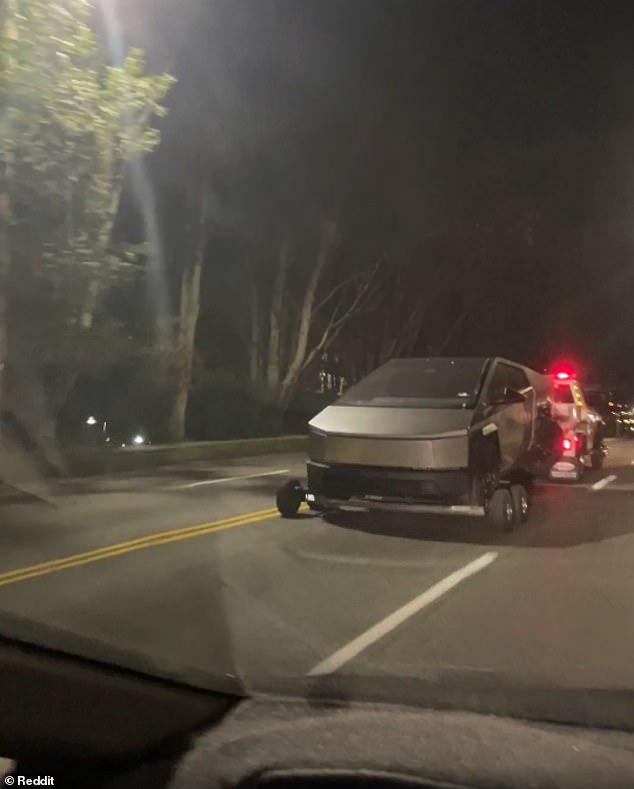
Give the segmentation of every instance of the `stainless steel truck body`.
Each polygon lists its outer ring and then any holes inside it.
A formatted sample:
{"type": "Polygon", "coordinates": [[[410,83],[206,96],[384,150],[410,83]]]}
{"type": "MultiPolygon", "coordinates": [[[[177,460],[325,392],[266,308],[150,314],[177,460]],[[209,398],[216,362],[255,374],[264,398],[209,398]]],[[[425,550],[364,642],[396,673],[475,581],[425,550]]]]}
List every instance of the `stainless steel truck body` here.
{"type": "Polygon", "coordinates": [[[403,509],[484,515],[496,489],[505,484],[521,484],[528,489],[533,476],[546,473],[557,458],[556,426],[551,417],[553,387],[551,379],[519,364],[498,357],[492,358],[446,358],[394,359],[373,372],[310,421],[307,501],[319,509],[403,509]]]}

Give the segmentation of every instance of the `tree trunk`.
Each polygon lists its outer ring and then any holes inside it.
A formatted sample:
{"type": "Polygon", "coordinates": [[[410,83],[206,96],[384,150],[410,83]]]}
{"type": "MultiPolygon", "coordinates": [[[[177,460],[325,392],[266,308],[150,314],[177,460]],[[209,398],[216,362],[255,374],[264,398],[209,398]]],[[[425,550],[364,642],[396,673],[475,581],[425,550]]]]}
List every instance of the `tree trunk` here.
{"type": "Polygon", "coordinates": [[[266,380],[268,391],[273,394],[278,391],[281,377],[281,343],[282,313],[284,301],[284,293],[286,285],[286,278],[288,267],[288,247],[285,241],[280,250],[276,277],[273,288],[270,317],[266,380]]]}
{"type": "MultiPolygon", "coordinates": [[[[106,250],[110,244],[112,233],[119,210],[123,187],[122,176],[113,178],[110,205],[99,234],[99,245],[101,249],[106,250]]],[[[102,294],[103,286],[103,281],[99,276],[98,270],[89,286],[88,291],[81,315],[80,322],[82,328],[88,330],[93,327],[95,314],[102,294]]]]}
{"type": "Polygon", "coordinates": [[[177,442],[185,440],[186,414],[191,384],[195,345],[196,330],[200,311],[200,292],[202,269],[208,238],[208,191],[204,185],[199,197],[199,215],[196,230],[196,244],[192,255],[187,260],[181,282],[180,307],[175,348],[175,394],[168,425],[168,433],[171,441],[177,442]]]}
{"type": "Polygon", "coordinates": [[[250,381],[254,386],[260,382],[261,362],[261,330],[259,308],[258,288],[255,279],[252,279],[250,286],[250,326],[249,349],[249,371],[250,381]]]}
{"type": "Polygon", "coordinates": [[[317,261],[306,288],[302,304],[296,342],[289,366],[279,389],[279,402],[282,407],[287,407],[292,397],[295,386],[303,368],[306,357],[316,295],[321,277],[328,261],[329,255],[335,239],[335,226],[331,223],[325,223],[322,228],[319,251],[317,261]]]}
{"type": "MultiPolygon", "coordinates": [[[[11,218],[10,196],[5,192],[0,195],[0,414],[6,406],[6,382],[8,359],[9,332],[8,321],[8,290],[10,266],[10,248],[9,233],[11,218]]],[[[0,443],[2,439],[1,428],[2,424],[0,419],[0,443]]]]}

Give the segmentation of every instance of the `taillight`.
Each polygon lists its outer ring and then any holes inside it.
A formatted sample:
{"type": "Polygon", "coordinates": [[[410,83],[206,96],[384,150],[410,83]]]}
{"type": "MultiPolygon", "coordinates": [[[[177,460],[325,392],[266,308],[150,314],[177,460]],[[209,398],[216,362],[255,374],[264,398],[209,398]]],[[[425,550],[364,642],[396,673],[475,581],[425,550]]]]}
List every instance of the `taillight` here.
{"type": "Polygon", "coordinates": [[[565,437],[561,439],[561,446],[563,451],[566,452],[570,451],[574,448],[578,447],[581,441],[581,435],[576,434],[572,437],[565,437]]]}

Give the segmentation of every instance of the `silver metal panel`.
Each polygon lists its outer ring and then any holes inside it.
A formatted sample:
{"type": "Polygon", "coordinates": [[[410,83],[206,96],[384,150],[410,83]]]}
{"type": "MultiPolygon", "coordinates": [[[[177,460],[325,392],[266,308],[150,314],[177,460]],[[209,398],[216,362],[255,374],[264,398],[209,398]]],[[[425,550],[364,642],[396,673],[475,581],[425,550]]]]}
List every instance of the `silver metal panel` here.
{"type": "Polygon", "coordinates": [[[310,428],[325,433],[350,436],[370,436],[414,438],[418,437],[433,438],[453,433],[462,434],[470,424],[473,412],[467,409],[455,408],[444,409],[432,408],[400,408],[368,406],[348,406],[335,404],[328,407],[315,416],[309,423],[310,428]]]}
{"type": "Polygon", "coordinates": [[[345,464],[384,467],[438,470],[467,468],[468,462],[468,435],[465,429],[462,434],[433,439],[391,438],[331,435],[319,435],[311,432],[309,447],[310,460],[329,464],[345,464]]]}
{"type": "Polygon", "coordinates": [[[419,513],[424,514],[434,514],[483,517],[486,513],[484,507],[472,505],[450,505],[446,506],[415,503],[404,503],[353,498],[348,500],[323,500],[319,501],[327,508],[338,509],[342,511],[357,512],[382,511],[419,513]]]}

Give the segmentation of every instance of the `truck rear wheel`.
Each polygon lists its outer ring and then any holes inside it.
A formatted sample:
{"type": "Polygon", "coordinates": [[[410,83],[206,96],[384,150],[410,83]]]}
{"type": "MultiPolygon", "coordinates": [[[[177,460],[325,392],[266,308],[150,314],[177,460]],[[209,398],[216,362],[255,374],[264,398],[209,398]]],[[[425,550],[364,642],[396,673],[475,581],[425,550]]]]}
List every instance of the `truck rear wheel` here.
{"type": "Polygon", "coordinates": [[[487,510],[488,521],[498,529],[505,531],[511,531],[515,523],[515,515],[513,501],[510,491],[505,488],[498,488],[494,493],[489,502],[487,510]]]}
{"type": "Polygon", "coordinates": [[[526,523],[528,521],[530,510],[530,503],[528,491],[523,485],[518,484],[511,487],[511,495],[513,504],[514,520],[516,524],[526,523]]]}

